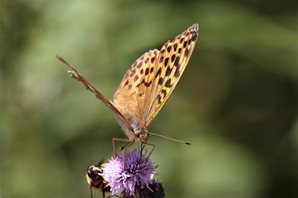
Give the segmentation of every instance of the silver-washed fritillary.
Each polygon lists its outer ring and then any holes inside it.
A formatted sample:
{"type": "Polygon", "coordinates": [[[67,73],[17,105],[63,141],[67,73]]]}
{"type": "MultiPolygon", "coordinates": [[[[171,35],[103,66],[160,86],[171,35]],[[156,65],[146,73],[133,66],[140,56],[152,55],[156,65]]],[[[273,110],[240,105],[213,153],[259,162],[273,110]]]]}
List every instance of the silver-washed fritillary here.
{"type": "MultiPolygon", "coordinates": [[[[63,62],[69,67],[71,76],[79,81],[99,99],[112,109],[115,114],[118,121],[130,142],[139,141],[142,143],[147,144],[148,135],[153,133],[148,132],[148,128],[153,120],[167,100],[177,84],[187,65],[196,43],[198,35],[199,24],[194,24],[182,33],[174,38],[173,41],[169,41],[164,44],[160,50],[155,49],[147,52],[135,61],[122,80],[119,87],[114,95],[113,100],[109,100],[92,85],[75,69],[61,57],[57,56],[57,58],[63,62]]],[[[112,141],[117,140],[125,140],[114,138],[112,141]]]]}

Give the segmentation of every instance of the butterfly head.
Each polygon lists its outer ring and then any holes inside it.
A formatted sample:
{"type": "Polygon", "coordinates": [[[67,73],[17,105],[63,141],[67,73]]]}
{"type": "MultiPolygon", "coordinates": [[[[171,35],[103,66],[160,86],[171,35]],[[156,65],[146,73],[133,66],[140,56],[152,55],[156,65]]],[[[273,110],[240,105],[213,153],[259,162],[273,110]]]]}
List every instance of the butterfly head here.
{"type": "Polygon", "coordinates": [[[140,133],[138,134],[140,135],[137,135],[140,141],[143,142],[147,142],[147,141],[149,134],[147,128],[144,128],[142,132],[140,133]]]}
{"type": "Polygon", "coordinates": [[[138,119],[133,119],[132,121],[132,125],[131,125],[133,133],[134,133],[137,138],[140,142],[147,142],[148,137],[149,133],[147,127],[146,127],[142,124],[140,123],[138,119]]]}
{"type": "Polygon", "coordinates": [[[134,128],[133,131],[136,136],[140,141],[141,142],[147,142],[147,141],[149,134],[148,129],[144,127],[145,128],[134,128]]]}

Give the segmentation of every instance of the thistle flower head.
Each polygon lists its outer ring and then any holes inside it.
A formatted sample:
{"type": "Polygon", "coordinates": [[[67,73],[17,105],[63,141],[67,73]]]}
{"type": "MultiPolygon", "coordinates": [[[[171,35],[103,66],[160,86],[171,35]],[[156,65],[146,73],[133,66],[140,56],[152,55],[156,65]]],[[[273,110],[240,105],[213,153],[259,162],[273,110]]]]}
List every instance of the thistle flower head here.
{"type": "Polygon", "coordinates": [[[142,153],[138,148],[130,152],[125,152],[122,154],[112,158],[109,162],[102,165],[102,171],[103,171],[102,175],[104,179],[108,183],[111,188],[112,195],[118,194],[128,196],[133,196],[137,189],[141,189],[149,187],[153,180],[154,173],[155,167],[152,162],[148,159],[148,155],[142,153]]]}

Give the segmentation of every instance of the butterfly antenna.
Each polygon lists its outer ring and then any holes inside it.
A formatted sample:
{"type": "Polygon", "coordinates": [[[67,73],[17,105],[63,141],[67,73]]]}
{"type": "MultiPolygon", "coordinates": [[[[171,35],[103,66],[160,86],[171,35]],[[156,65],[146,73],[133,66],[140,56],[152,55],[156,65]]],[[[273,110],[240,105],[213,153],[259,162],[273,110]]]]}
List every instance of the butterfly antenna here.
{"type": "Polygon", "coordinates": [[[180,140],[166,136],[163,135],[150,132],[149,134],[152,135],[160,137],[171,141],[184,144],[189,145],[191,145],[191,142],[185,141],[180,140]]]}

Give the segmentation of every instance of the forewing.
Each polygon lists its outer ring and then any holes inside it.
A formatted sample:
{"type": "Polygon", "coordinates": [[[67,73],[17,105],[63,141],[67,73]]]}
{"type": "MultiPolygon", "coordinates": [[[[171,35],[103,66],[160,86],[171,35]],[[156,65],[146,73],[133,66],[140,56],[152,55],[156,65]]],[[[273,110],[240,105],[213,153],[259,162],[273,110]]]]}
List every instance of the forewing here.
{"type": "Polygon", "coordinates": [[[131,123],[135,123],[136,118],[138,123],[144,125],[144,106],[146,99],[145,93],[148,93],[151,88],[152,80],[155,67],[154,67],[159,54],[159,50],[151,50],[144,54],[135,61],[132,66],[127,72],[123,78],[121,82],[119,87],[115,93],[113,98],[113,102],[121,112],[121,113],[125,115],[131,123]]]}
{"type": "Polygon", "coordinates": [[[165,103],[174,89],[177,84],[187,65],[196,43],[198,35],[198,24],[194,24],[181,34],[175,37],[173,41],[169,41],[161,48],[159,56],[155,66],[154,75],[153,81],[150,89],[147,89],[145,94],[147,97],[145,101],[144,108],[145,111],[144,116],[146,126],[148,127],[165,103]]]}
{"type": "Polygon", "coordinates": [[[107,106],[113,110],[113,111],[125,126],[130,129],[131,127],[126,117],[119,111],[115,105],[100,92],[86,79],[72,66],[60,56],[56,56],[59,60],[63,62],[70,70],[68,72],[70,73],[71,77],[77,80],[82,84],[84,85],[86,89],[90,91],[100,100],[107,106]]]}

